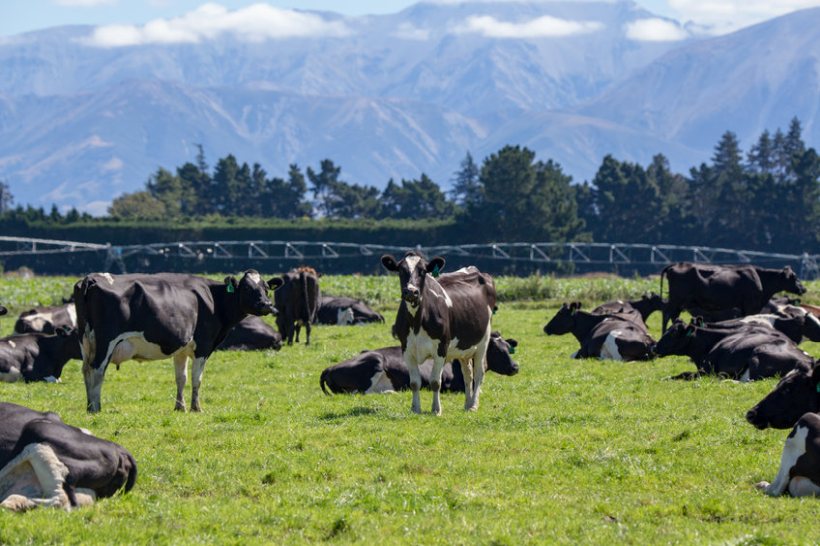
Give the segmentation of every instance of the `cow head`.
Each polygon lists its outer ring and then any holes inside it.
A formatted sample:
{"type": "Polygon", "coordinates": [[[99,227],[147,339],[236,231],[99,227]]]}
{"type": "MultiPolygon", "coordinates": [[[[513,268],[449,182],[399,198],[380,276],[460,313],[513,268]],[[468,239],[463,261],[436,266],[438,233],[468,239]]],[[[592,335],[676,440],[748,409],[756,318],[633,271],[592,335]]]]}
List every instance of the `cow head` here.
{"type": "Polygon", "coordinates": [[[549,335],[561,335],[571,332],[575,324],[575,315],[581,307],[581,302],[574,302],[570,303],[564,303],[556,314],[544,327],[544,332],[549,335]]]}
{"type": "Polygon", "coordinates": [[[428,261],[422,256],[410,250],[398,263],[392,255],[385,255],[381,256],[381,262],[385,269],[399,273],[402,299],[411,308],[416,309],[420,304],[425,283],[428,273],[436,276],[444,268],[445,262],[443,257],[437,256],[428,261]]]}
{"type": "Polygon", "coordinates": [[[697,329],[695,324],[688,325],[680,320],[676,320],[673,324],[662,336],[658,342],[653,348],[653,352],[660,356],[686,354],[686,349],[690,344],[696,335],[697,329]]]}
{"type": "Polygon", "coordinates": [[[244,272],[242,277],[238,282],[234,276],[225,277],[226,289],[228,293],[235,294],[239,304],[239,308],[242,313],[259,316],[270,314],[277,314],[277,311],[267,294],[269,290],[275,290],[283,284],[283,280],[277,277],[265,282],[257,271],[251,269],[244,272]]]}
{"type": "Polygon", "coordinates": [[[8,310],[4,306],[0,305],[0,316],[7,314],[8,310]]]}
{"type": "Polygon", "coordinates": [[[775,388],[746,414],[746,420],[760,430],[770,427],[780,429],[792,428],[802,415],[807,412],[817,412],[820,407],[820,395],[818,391],[820,379],[820,372],[816,363],[812,370],[808,371],[799,368],[791,371],[782,378],[775,388]]]}
{"type": "Polygon", "coordinates": [[[82,360],[80,339],[77,330],[71,327],[60,327],[55,330],[55,335],[45,334],[36,334],[41,353],[49,355],[49,358],[42,358],[35,360],[34,367],[26,377],[26,381],[35,381],[58,382],[64,367],[68,360],[82,360]]]}
{"type": "Polygon", "coordinates": [[[782,271],[782,276],[784,284],[783,290],[800,295],[806,293],[806,289],[802,284],[795,273],[790,266],[785,266],[782,271]]]}
{"type": "Polygon", "coordinates": [[[515,339],[505,339],[497,332],[492,332],[490,342],[488,346],[486,357],[488,369],[500,374],[511,376],[519,373],[519,365],[512,358],[518,343],[515,339]]]}
{"type": "Polygon", "coordinates": [[[820,320],[812,314],[807,313],[801,318],[804,320],[802,331],[803,336],[808,339],[816,342],[820,341],[820,320]]]}

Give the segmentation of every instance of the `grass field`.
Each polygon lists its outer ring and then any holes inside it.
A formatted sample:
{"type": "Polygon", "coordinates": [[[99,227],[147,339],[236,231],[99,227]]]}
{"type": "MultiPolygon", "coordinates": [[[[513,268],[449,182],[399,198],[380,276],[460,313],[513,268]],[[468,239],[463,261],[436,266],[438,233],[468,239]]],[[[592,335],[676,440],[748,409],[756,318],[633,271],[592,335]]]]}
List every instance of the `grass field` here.
{"type": "MultiPolygon", "coordinates": [[[[754,489],[754,482],[775,477],[786,431],[757,431],[743,420],[744,413],[773,387],[774,380],[745,384],[707,379],[689,383],[664,380],[670,375],[694,368],[685,358],[669,358],[643,364],[569,359],[577,344],[571,336],[547,337],[541,330],[563,297],[597,303],[580,280],[554,281],[553,296],[545,302],[503,303],[494,318],[495,328],[521,342],[516,355],[522,370],[516,377],[487,376],[478,413],[463,413],[463,395],[442,395],[443,416],[430,416],[431,394],[422,393],[423,415],[410,414],[410,393],[373,396],[324,396],[317,383],[321,369],[366,349],[395,344],[389,335],[393,296],[380,296],[389,324],[360,327],[317,327],[310,348],[300,344],[275,353],[216,353],[209,362],[202,385],[203,414],[173,412],[174,378],[172,362],[124,363],[121,370],[109,369],[102,392],[102,413],[88,416],[79,362],[67,365],[61,384],[0,384],[0,399],[58,412],[67,421],[128,447],[140,465],[135,490],[70,514],[42,509],[23,514],[0,513],[0,544],[301,544],[305,543],[534,544],[552,543],[631,544],[811,544],[820,542],[820,501],[814,499],[768,498],[754,489]]],[[[325,277],[323,286],[348,286],[347,292],[381,291],[381,280],[325,277]]],[[[62,280],[49,280],[49,287],[29,285],[29,298],[54,298],[63,292],[62,280]]],[[[13,282],[0,281],[0,300],[19,312],[19,300],[9,301],[13,282]]],[[[626,281],[625,290],[639,294],[650,281],[626,281]]],[[[820,357],[820,343],[805,343],[805,350],[820,357]]],[[[0,332],[9,333],[14,319],[0,319],[0,332]]],[[[649,324],[658,336],[661,318],[656,313],[649,324]]],[[[395,278],[384,290],[398,290],[395,278]]]]}

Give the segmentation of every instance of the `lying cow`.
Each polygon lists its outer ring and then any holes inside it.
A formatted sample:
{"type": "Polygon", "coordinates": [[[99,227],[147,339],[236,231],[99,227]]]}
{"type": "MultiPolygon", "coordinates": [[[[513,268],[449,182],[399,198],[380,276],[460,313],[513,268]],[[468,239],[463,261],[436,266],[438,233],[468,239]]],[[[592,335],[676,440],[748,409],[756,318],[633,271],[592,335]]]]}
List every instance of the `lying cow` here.
{"type": "Polygon", "coordinates": [[[653,292],[642,295],[640,300],[626,301],[618,300],[602,304],[592,310],[592,314],[629,314],[631,310],[635,310],[640,316],[641,320],[645,323],[649,316],[656,311],[662,311],[665,304],[660,295],[653,292]]]}
{"type": "Polygon", "coordinates": [[[776,292],[785,291],[802,295],[806,290],[800,282],[793,270],[788,266],[782,269],[767,269],[750,265],[730,266],[720,266],[708,264],[678,263],[666,267],[661,274],[661,294],[663,294],[663,278],[668,278],[669,292],[668,298],[663,314],[662,331],[666,331],[668,321],[677,319],[683,309],[700,308],[701,312],[740,309],[743,316],[759,313],[763,307],[776,292]]]}
{"type": "Polygon", "coordinates": [[[331,296],[321,296],[320,301],[320,305],[315,319],[318,324],[335,325],[339,325],[362,324],[376,322],[384,323],[385,320],[383,316],[370,308],[363,302],[354,298],[331,296]]]}
{"type": "Polygon", "coordinates": [[[672,379],[693,379],[703,375],[717,375],[742,381],[756,380],[769,377],[782,376],[795,369],[810,369],[813,359],[784,335],[769,327],[748,325],[738,330],[715,329],[686,324],[678,319],[661,338],[654,349],[658,356],[677,355],[689,356],[698,368],[696,373],[685,372],[672,379]]]}
{"type": "Polygon", "coordinates": [[[796,369],[783,376],[775,388],[757,404],[746,413],[746,420],[758,429],[774,428],[783,429],[793,427],[802,415],[809,412],[820,412],[820,365],[815,361],[808,370],[803,368],[796,369]]]}
{"type": "Polygon", "coordinates": [[[569,304],[565,303],[552,319],[544,326],[544,332],[549,335],[560,335],[572,333],[581,345],[580,349],[573,354],[573,358],[586,358],[595,357],[606,359],[627,361],[646,360],[653,358],[652,348],[656,342],[649,336],[641,316],[636,317],[634,308],[623,314],[594,314],[580,310],[581,302],[574,302],[569,304]]]}
{"type": "MultiPolygon", "coordinates": [[[[348,393],[371,394],[406,390],[410,388],[410,380],[409,371],[402,356],[401,347],[396,346],[363,352],[351,359],[325,369],[320,376],[320,385],[325,394],[336,393],[348,393]]],[[[518,364],[511,357],[519,343],[513,339],[505,339],[496,332],[492,332],[486,359],[487,369],[503,375],[515,375],[519,370],[518,364]]],[[[465,392],[465,384],[460,361],[456,360],[452,363],[446,363],[442,373],[441,392],[465,392]]],[[[427,359],[419,368],[423,388],[429,388],[433,364],[433,360],[427,359]]]]}
{"type": "Polygon", "coordinates": [[[772,484],[763,480],[755,486],[771,496],[779,496],[787,491],[792,497],[811,496],[820,496],[820,416],[816,413],[806,413],[800,418],[787,438],[782,452],[780,467],[772,484]]]}
{"type": "Polygon", "coordinates": [[[38,506],[54,506],[69,510],[74,507],[93,503],[96,498],[109,497],[121,490],[128,493],[133,487],[137,477],[137,465],[129,452],[115,443],[95,437],[86,431],[63,423],[57,413],[39,412],[16,404],[0,402],[0,476],[0,506],[13,510],[24,510],[38,506]]]}
{"type": "Polygon", "coordinates": [[[297,343],[299,340],[299,333],[303,325],[306,330],[306,345],[310,344],[311,325],[314,321],[319,308],[320,291],[318,278],[319,274],[312,268],[303,266],[293,270],[281,277],[281,288],[275,292],[275,303],[279,313],[276,319],[277,327],[283,338],[287,340],[287,345],[292,345],[295,335],[297,343]]]}
{"type": "Polygon", "coordinates": [[[0,316],[6,315],[8,312],[7,308],[1,305],[0,306],[0,316]]]}
{"type": "Polygon", "coordinates": [[[75,329],[60,328],[55,335],[41,334],[18,334],[0,339],[0,381],[7,382],[14,382],[22,379],[27,382],[39,381],[58,382],[65,364],[72,359],[82,360],[79,337],[75,329]]]}
{"type": "Polygon", "coordinates": [[[814,341],[820,341],[820,321],[812,316],[805,313],[781,316],[776,314],[762,314],[750,315],[742,318],[703,324],[707,327],[713,329],[738,330],[750,325],[768,326],[783,334],[796,344],[801,343],[804,338],[814,341]]]}
{"type": "Polygon", "coordinates": [[[271,349],[277,351],[281,349],[282,343],[282,337],[277,331],[258,316],[250,315],[241,321],[231,329],[225,339],[217,348],[217,350],[237,350],[241,351],[262,350],[266,350],[271,349]]]}
{"type": "Polygon", "coordinates": [[[129,360],[156,360],[173,358],[176,370],[177,391],[175,409],[185,411],[183,390],[187,379],[187,359],[193,359],[191,411],[200,411],[199,390],[205,365],[212,352],[223,342],[232,328],[248,315],[263,315],[277,312],[266,293],[280,286],[283,281],[277,277],[266,283],[255,270],[247,270],[239,281],[231,275],[221,282],[190,275],[164,273],[152,275],[139,274],[114,276],[107,273],[89,275],[75,284],[74,295],[81,338],[88,412],[100,411],[101,389],[106,369],[111,362],[116,364],[129,360]]]}
{"type": "Polygon", "coordinates": [[[20,315],[14,326],[14,331],[21,334],[28,333],[37,333],[54,334],[60,328],[76,328],[77,324],[76,319],[76,310],[73,301],[62,305],[56,306],[35,308],[24,312],[20,315]]]}
{"type": "Polygon", "coordinates": [[[440,397],[441,377],[445,362],[459,359],[465,380],[465,409],[473,411],[478,408],[480,391],[484,375],[486,354],[492,331],[491,319],[496,303],[496,293],[492,277],[471,266],[452,273],[439,275],[445,264],[444,257],[434,257],[428,262],[423,256],[410,251],[398,263],[392,255],[383,255],[380,262],[389,271],[398,272],[402,299],[397,313],[394,330],[401,344],[403,357],[408,367],[413,398],[411,409],[416,413],[421,413],[420,396],[421,381],[419,366],[430,357],[434,362],[429,385],[433,393],[432,414],[441,415],[440,397]]]}

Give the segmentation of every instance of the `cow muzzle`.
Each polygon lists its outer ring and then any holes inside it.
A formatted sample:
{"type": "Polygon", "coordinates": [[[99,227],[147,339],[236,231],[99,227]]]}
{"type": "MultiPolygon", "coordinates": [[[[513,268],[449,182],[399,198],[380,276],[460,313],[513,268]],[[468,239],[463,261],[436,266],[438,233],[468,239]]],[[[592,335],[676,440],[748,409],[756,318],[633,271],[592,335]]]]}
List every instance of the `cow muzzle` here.
{"type": "Polygon", "coordinates": [[[757,429],[762,430],[768,428],[768,424],[766,420],[761,418],[759,416],[756,408],[753,408],[747,412],[746,416],[746,420],[757,429]]]}
{"type": "Polygon", "coordinates": [[[8,311],[6,307],[0,306],[0,316],[5,315],[9,312],[8,311]]]}
{"type": "Polygon", "coordinates": [[[418,288],[411,286],[406,286],[402,291],[402,298],[405,302],[414,307],[418,306],[420,297],[420,294],[418,288]]]}

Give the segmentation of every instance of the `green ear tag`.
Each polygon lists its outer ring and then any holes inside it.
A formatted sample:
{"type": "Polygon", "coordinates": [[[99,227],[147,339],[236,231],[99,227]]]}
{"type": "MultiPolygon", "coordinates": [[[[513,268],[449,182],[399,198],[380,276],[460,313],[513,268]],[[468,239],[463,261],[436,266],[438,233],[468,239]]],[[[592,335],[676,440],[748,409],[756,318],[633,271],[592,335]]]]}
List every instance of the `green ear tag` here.
{"type": "Polygon", "coordinates": [[[227,288],[227,292],[230,293],[234,293],[235,291],[235,289],[232,283],[228,283],[227,288]]]}
{"type": "Polygon", "coordinates": [[[686,333],[686,337],[693,337],[695,335],[695,331],[693,330],[691,330],[686,333]]]}
{"type": "Polygon", "coordinates": [[[516,351],[516,347],[514,346],[510,346],[509,354],[515,354],[516,351]]]}
{"type": "Polygon", "coordinates": [[[818,383],[816,389],[819,394],[820,392],[820,383],[818,383]]]}
{"type": "Polygon", "coordinates": [[[432,272],[432,276],[435,278],[439,277],[440,273],[440,269],[438,265],[435,265],[433,270],[432,272]]]}

